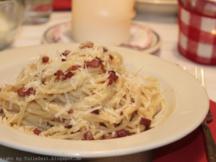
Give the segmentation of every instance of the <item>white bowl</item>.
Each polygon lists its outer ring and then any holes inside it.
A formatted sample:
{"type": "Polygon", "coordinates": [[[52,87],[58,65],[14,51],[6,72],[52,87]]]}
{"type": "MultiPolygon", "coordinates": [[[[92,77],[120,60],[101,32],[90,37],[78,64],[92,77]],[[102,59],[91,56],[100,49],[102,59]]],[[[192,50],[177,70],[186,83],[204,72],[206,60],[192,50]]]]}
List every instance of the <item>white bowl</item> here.
{"type": "MultiPolygon", "coordinates": [[[[139,134],[121,138],[106,140],[84,141],[51,139],[32,135],[28,135],[9,127],[0,124],[0,144],[20,150],[46,155],[82,158],[86,158],[107,157],[125,155],[146,151],[166,145],[182,138],[198,127],[205,117],[209,108],[209,101],[205,90],[201,87],[199,82],[194,79],[191,75],[184,71],[177,65],[163,60],[155,56],[143,54],[143,53],[122,48],[112,47],[110,48],[121,53],[128,69],[135,72],[140,71],[140,75],[151,75],[157,77],[161,82],[162,90],[167,102],[168,106],[167,116],[157,124],[157,126],[145,132],[139,134]]],[[[41,55],[46,54],[55,55],[57,51],[60,51],[66,49],[73,49],[77,45],[71,44],[53,44],[51,45],[47,45],[14,49],[6,51],[0,53],[0,75],[1,77],[0,84],[9,83],[13,82],[16,76],[23,66],[41,55]]]]}

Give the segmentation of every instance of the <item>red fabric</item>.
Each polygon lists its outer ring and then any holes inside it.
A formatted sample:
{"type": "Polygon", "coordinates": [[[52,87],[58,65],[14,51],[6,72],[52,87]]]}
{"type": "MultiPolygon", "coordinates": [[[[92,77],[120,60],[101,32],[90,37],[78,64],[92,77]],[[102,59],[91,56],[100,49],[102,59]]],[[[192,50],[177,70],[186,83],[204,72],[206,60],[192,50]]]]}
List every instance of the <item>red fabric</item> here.
{"type": "Polygon", "coordinates": [[[71,8],[71,6],[72,0],[53,0],[53,9],[56,10],[70,10],[71,8]]]}
{"type": "Polygon", "coordinates": [[[179,26],[179,36],[178,47],[180,54],[194,61],[199,63],[212,65],[216,65],[216,35],[211,32],[216,28],[216,17],[208,17],[195,13],[194,12],[190,10],[185,8],[181,2],[181,0],[179,0],[179,14],[178,18],[179,26]]]}
{"type": "MultiPolygon", "coordinates": [[[[155,150],[155,157],[153,162],[207,162],[207,160],[203,136],[202,129],[203,128],[199,128],[186,137],[174,143],[164,147],[155,150]]],[[[213,115],[213,120],[209,125],[215,141],[216,141],[216,120],[215,122],[216,116],[216,103],[211,101],[210,102],[210,108],[213,115]]]]}

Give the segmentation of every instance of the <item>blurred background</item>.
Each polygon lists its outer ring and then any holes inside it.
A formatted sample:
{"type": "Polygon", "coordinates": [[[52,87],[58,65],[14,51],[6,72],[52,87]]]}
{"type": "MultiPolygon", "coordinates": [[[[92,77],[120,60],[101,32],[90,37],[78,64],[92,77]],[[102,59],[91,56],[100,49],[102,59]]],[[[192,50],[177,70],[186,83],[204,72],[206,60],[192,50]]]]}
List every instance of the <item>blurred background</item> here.
{"type": "Polygon", "coordinates": [[[178,61],[180,55],[194,62],[211,65],[216,65],[216,29],[215,25],[216,19],[216,0],[117,0],[87,0],[83,1],[77,0],[0,0],[0,50],[16,47],[53,43],[80,42],[91,40],[97,43],[121,46],[147,53],[167,56],[166,51],[172,52],[171,58],[178,61]]]}
{"type": "MultiPolygon", "coordinates": [[[[57,39],[61,39],[54,36],[53,30],[47,33],[47,29],[54,24],[61,22],[69,22],[71,19],[71,12],[73,4],[73,0],[0,0],[0,25],[1,23],[0,32],[0,49],[4,49],[10,47],[16,47],[30,45],[34,45],[42,43],[52,43],[57,39]],[[25,37],[29,37],[28,39],[25,37]]],[[[157,17],[157,16],[162,14],[166,17],[172,17],[171,22],[176,21],[175,19],[177,15],[177,0],[158,0],[154,1],[148,0],[137,0],[136,2],[133,0],[133,5],[134,11],[133,20],[139,20],[139,14],[143,19],[143,15],[147,22],[153,16],[157,17]]],[[[147,39],[138,43],[141,47],[146,48],[145,46],[149,43],[147,39]]],[[[69,41],[73,41],[72,37],[66,36],[62,39],[69,41]]],[[[141,31],[141,35],[145,37],[149,34],[141,31]]],[[[112,15],[110,14],[115,10],[110,10],[108,14],[112,15]]],[[[154,21],[161,21],[160,18],[154,21]]],[[[122,2],[123,6],[126,3],[122,2]]],[[[119,13],[116,13],[115,17],[119,13]]],[[[104,17],[103,13],[101,16],[104,17]]],[[[141,37],[137,39],[141,39],[141,37]]],[[[70,33],[67,34],[70,35],[70,33]]]]}

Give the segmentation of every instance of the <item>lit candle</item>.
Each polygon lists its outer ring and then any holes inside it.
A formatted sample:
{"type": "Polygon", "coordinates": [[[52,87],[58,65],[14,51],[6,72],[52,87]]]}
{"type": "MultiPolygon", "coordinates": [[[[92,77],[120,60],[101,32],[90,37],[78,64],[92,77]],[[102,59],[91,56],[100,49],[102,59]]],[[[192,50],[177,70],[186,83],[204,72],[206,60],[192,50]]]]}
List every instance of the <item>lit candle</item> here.
{"type": "Polygon", "coordinates": [[[97,43],[108,44],[120,44],[128,40],[130,35],[130,31],[131,21],[135,14],[134,7],[135,0],[73,0],[72,19],[72,36],[74,40],[78,42],[87,41],[93,41],[97,43]]]}

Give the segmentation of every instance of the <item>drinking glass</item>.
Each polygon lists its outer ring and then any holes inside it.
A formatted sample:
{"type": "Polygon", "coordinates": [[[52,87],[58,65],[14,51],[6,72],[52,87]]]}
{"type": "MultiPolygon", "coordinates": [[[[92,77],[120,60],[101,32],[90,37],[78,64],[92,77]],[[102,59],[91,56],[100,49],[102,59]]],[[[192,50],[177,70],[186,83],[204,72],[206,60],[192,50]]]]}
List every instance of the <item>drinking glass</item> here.
{"type": "Polygon", "coordinates": [[[4,1],[0,1],[0,50],[9,46],[14,40],[16,36],[17,31],[18,31],[20,26],[21,26],[23,19],[23,9],[21,5],[19,5],[18,1],[14,0],[2,0],[4,1]]]}

